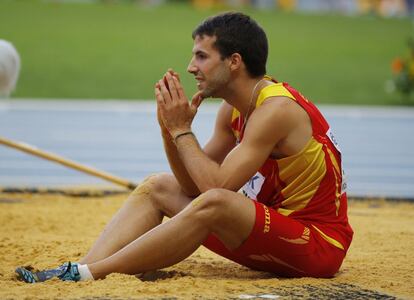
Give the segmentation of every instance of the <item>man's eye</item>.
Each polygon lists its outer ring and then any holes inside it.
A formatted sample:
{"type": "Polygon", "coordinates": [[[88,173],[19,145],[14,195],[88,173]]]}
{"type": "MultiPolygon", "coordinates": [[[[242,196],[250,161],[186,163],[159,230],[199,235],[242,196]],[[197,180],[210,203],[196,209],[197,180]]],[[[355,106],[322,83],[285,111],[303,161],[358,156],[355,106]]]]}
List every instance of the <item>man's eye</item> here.
{"type": "Polygon", "coordinates": [[[205,59],[206,57],[206,55],[202,54],[197,54],[197,58],[200,59],[205,59]]]}

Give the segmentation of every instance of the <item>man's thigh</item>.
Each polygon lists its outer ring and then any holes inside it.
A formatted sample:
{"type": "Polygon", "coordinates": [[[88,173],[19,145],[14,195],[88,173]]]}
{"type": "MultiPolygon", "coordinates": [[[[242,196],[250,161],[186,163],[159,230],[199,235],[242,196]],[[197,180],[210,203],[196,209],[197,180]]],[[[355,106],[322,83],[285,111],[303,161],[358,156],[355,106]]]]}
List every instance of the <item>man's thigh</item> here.
{"type": "Polygon", "coordinates": [[[251,232],[255,222],[255,206],[251,200],[239,193],[223,189],[211,189],[195,199],[189,207],[196,216],[196,219],[205,222],[205,226],[209,228],[211,232],[215,234],[227,248],[234,249],[240,246],[247,238],[251,232]]]}
{"type": "Polygon", "coordinates": [[[251,200],[254,203],[256,211],[255,222],[250,234],[241,246],[233,250],[228,249],[216,235],[210,235],[203,245],[220,255],[232,260],[238,263],[254,269],[272,272],[280,276],[291,277],[313,276],[324,277],[332,276],[339,268],[344,256],[344,253],[324,241],[317,232],[298,221],[282,215],[275,210],[255,201],[251,200]]]}

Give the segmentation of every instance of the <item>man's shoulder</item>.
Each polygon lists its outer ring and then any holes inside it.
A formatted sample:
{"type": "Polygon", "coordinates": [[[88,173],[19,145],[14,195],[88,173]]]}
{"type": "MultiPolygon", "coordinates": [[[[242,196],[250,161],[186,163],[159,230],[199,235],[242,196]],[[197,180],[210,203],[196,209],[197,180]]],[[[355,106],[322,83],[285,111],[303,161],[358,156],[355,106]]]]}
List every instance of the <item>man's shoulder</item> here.
{"type": "Polygon", "coordinates": [[[299,125],[299,123],[305,122],[309,119],[307,112],[294,100],[288,97],[284,96],[271,96],[264,101],[259,107],[257,107],[251,117],[251,122],[256,124],[269,130],[280,130],[284,129],[288,131],[299,125]]]}
{"type": "Polygon", "coordinates": [[[231,116],[233,113],[234,107],[230,104],[223,100],[219,107],[218,114],[219,117],[223,117],[231,121],[231,116]]]}
{"type": "Polygon", "coordinates": [[[298,103],[294,100],[286,96],[269,96],[271,97],[266,98],[261,105],[256,108],[257,112],[271,114],[276,114],[281,115],[279,114],[293,113],[299,110],[297,109],[303,110],[298,103]]]}
{"type": "Polygon", "coordinates": [[[220,105],[220,110],[223,110],[228,112],[231,111],[229,112],[233,111],[234,107],[230,104],[224,100],[223,99],[220,105]]]}
{"type": "Polygon", "coordinates": [[[234,108],[232,108],[234,107],[225,101],[222,101],[216,116],[216,125],[219,125],[218,129],[219,128],[226,128],[226,130],[231,128],[232,121],[234,108]]]}

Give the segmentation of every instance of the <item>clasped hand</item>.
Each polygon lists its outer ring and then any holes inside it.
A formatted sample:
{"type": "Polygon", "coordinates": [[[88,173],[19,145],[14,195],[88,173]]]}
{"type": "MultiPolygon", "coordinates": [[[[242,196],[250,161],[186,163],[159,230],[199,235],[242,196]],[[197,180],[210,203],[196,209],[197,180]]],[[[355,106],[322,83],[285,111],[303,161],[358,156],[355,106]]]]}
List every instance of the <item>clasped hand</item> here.
{"type": "Polygon", "coordinates": [[[155,95],[157,103],[157,114],[159,123],[163,131],[167,131],[173,137],[174,137],[181,133],[191,130],[191,124],[203,99],[200,91],[193,96],[190,104],[185,94],[183,88],[180,82],[178,73],[174,72],[173,70],[169,69],[162,79],[155,84],[155,95]]]}

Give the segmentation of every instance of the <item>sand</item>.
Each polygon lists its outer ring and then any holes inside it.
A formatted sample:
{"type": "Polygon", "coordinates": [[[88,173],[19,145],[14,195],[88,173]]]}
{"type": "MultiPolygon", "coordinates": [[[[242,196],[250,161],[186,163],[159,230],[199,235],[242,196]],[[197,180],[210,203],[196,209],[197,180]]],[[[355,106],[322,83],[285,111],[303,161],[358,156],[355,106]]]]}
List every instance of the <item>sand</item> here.
{"type": "Polygon", "coordinates": [[[122,204],[127,195],[120,195],[101,197],[71,197],[59,195],[0,193],[0,299],[249,299],[276,299],[279,295],[279,299],[350,299],[394,299],[392,298],[414,299],[414,261],[412,257],[414,248],[414,203],[380,201],[350,201],[349,214],[351,224],[355,232],[354,240],[340,272],[333,279],[318,279],[310,278],[292,279],[276,278],[267,273],[253,271],[222,258],[202,247],[187,259],[172,267],[147,275],[145,282],[134,276],[115,274],[109,276],[104,280],[81,282],[63,282],[54,279],[45,283],[27,284],[17,281],[14,274],[15,267],[30,265],[40,269],[54,267],[68,260],[77,261],[84,255],[95,240],[103,227],[122,204]]]}

